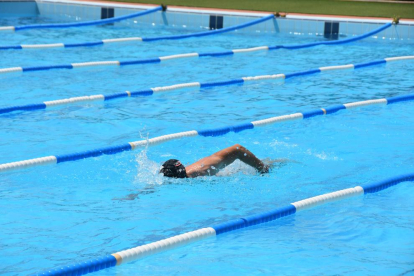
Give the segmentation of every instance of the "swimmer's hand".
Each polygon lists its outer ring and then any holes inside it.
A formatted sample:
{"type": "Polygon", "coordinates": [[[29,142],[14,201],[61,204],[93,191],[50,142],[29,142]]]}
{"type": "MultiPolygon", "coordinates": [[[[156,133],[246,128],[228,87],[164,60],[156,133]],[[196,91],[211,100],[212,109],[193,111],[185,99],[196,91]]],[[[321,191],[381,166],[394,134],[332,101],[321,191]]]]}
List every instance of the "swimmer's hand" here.
{"type": "Polygon", "coordinates": [[[269,165],[264,164],[264,165],[260,170],[259,168],[259,173],[263,174],[265,173],[269,173],[269,172],[271,168],[269,165]]]}

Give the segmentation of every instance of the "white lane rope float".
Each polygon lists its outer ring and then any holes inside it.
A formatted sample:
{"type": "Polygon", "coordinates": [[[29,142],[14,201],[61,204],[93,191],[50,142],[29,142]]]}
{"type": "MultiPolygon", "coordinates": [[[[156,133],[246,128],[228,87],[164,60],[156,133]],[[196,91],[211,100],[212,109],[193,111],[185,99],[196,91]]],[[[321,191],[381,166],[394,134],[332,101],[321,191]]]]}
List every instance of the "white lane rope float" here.
{"type": "Polygon", "coordinates": [[[384,105],[388,105],[401,102],[414,100],[414,93],[405,95],[387,98],[335,105],[326,108],[322,108],[300,113],[296,113],[285,115],[234,125],[227,126],[219,128],[199,130],[194,130],[155,137],[147,140],[143,140],[95,149],[67,154],[37,158],[15,162],[0,164],[0,173],[10,171],[26,168],[50,164],[56,164],[99,156],[119,153],[125,151],[133,150],[140,148],[151,146],[186,137],[196,137],[194,136],[212,137],[221,136],[231,132],[237,133],[246,130],[277,123],[306,119],[317,116],[333,114],[341,110],[350,109],[358,107],[384,105]]]}
{"type": "MultiPolygon", "coordinates": [[[[19,72],[27,72],[51,70],[84,68],[87,67],[118,66],[122,67],[130,65],[137,65],[139,64],[144,65],[158,63],[163,63],[167,61],[181,59],[204,57],[238,56],[241,53],[250,53],[260,51],[267,51],[283,49],[290,50],[294,50],[324,45],[339,45],[358,41],[378,33],[390,27],[392,23],[388,23],[374,30],[359,36],[341,40],[333,41],[325,41],[296,45],[288,45],[266,46],[255,47],[243,49],[236,49],[228,51],[220,52],[196,53],[173,54],[173,55],[152,58],[132,60],[122,61],[99,61],[54,65],[22,67],[13,67],[0,69],[0,74],[19,72]]],[[[125,39],[119,40],[119,42],[126,41],[141,41],[136,38],[127,38],[125,39]]],[[[63,44],[49,44],[43,47],[63,47],[63,44]]]]}
{"type": "Polygon", "coordinates": [[[136,37],[121,38],[105,39],[97,41],[90,42],[68,43],[37,44],[29,45],[22,45],[0,46],[0,50],[11,50],[34,49],[64,48],[87,47],[98,46],[110,43],[117,43],[133,41],[148,42],[158,41],[163,40],[176,40],[189,38],[200,37],[219,34],[232,31],[234,30],[241,29],[261,23],[274,18],[274,15],[272,14],[249,22],[225,28],[202,32],[194,33],[183,35],[168,36],[148,38],[136,37]]]}
{"type": "Polygon", "coordinates": [[[118,99],[142,96],[150,96],[162,92],[169,92],[182,89],[191,88],[201,88],[214,87],[232,85],[236,84],[240,85],[246,82],[253,81],[258,81],[268,79],[286,79],[320,73],[335,70],[357,69],[370,67],[396,61],[413,60],[414,56],[406,56],[402,57],[393,57],[380,60],[356,64],[352,64],[336,66],[322,67],[315,69],[285,74],[264,75],[249,77],[244,77],[237,79],[205,83],[195,82],[178,84],[153,88],[137,91],[127,91],[118,93],[103,95],[104,94],[81,96],[64,99],[61,99],[23,105],[4,107],[0,107],[0,115],[18,111],[29,111],[42,110],[47,108],[72,104],[90,102],[103,102],[118,99]]]}
{"type": "Polygon", "coordinates": [[[318,206],[339,201],[345,199],[371,193],[375,193],[383,190],[403,182],[414,181],[414,173],[408,173],[379,181],[333,192],[324,194],[294,202],[282,207],[261,213],[247,216],[204,228],[171,237],[154,242],[127,249],[101,257],[92,259],[87,261],[76,261],[72,264],[62,266],[35,274],[36,275],[82,275],[117,266],[156,254],[164,252],[181,246],[190,244],[226,233],[269,222],[318,206]]]}

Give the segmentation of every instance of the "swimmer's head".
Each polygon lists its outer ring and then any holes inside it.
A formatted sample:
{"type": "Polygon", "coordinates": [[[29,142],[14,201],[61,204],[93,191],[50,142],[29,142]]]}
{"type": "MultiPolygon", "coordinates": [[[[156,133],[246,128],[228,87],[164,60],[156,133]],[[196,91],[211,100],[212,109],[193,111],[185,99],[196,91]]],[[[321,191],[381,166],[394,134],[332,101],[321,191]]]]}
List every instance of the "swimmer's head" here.
{"type": "Polygon", "coordinates": [[[181,178],[185,178],[187,177],[185,168],[181,163],[179,160],[173,159],[169,159],[171,160],[167,160],[162,166],[160,173],[163,173],[165,177],[181,178]]]}

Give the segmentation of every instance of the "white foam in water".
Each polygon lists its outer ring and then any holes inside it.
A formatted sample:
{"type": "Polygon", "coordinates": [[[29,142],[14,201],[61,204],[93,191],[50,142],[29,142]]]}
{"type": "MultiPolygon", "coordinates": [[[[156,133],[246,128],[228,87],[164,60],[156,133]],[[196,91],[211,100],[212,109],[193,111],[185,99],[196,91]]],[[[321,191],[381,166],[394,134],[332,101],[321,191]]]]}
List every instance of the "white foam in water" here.
{"type": "Polygon", "coordinates": [[[160,166],[161,165],[156,162],[151,160],[147,157],[147,148],[146,148],[136,155],[137,169],[137,174],[135,178],[135,182],[138,183],[144,183],[150,185],[159,185],[163,184],[163,178],[162,174],[159,174],[160,166]]]}
{"type": "Polygon", "coordinates": [[[218,176],[228,176],[233,175],[238,173],[242,173],[246,175],[252,175],[256,174],[256,170],[252,167],[244,163],[239,160],[237,160],[231,164],[220,171],[215,175],[218,176]]]}
{"type": "MultiPolygon", "coordinates": [[[[291,144],[287,142],[275,140],[268,144],[273,147],[277,146],[280,147],[280,146],[288,148],[296,147],[299,145],[295,144],[291,144]]],[[[286,140],[288,140],[287,138],[286,140]]]]}
{"type": "Polygon", "coordinates": [[[315,152],[310,149],[309,148],[306,152],[306,154],[308,154],[312,156],[314,156],[320,159],[325,160],[332,160],[336,161],[339,160],[343,160],[341,159],[340,159],[336,156],[333,154],[327,153],[323,151],[321,152],[315,152]]]}

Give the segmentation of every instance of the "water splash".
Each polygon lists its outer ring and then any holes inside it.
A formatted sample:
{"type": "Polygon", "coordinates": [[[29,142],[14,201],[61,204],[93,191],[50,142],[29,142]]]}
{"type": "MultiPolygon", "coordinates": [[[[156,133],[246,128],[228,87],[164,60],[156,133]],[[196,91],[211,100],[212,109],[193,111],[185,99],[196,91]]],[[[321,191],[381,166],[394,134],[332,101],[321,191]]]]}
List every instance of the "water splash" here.
{"type": "MultiPolygon", "coordinates": [[[[268,146],[274,147],[278,147],[293,148],[299,146],[296,144],[290,143],[282,141],[274,140],[268,144],[270,145],[268,146]]],[[[290,139],[286,138],[284,139],[288,140],[290,139]]]]}
{"type": "Polygon", "coordinates": [[[142,185],[143,183],[146,185],[159,185],[163,184],[163,176],[159,172],[160,168],[160,164],[148,158],[147,154],[148,148],[146,148],[136,155],[137,169],[137,174],[135,177],[135,183],[142,185]]]}
{"type": "Polygon", "coordinates": [[[328,153],[324,151],[320,152],[316,152],[315,150],[307,149],[306,152],[306,154],[317,157],[318,158],[322,160],[331,160],[336,161],[341,160],[343,159],[339,158],[332,153],[328,153]]]}
{"type": "Polygon", "coordinates": [[[217,176],[228,176],[240,173],[247,175],[253,175],[257,173],[255,169],[252,167],[240,161],[241,160],[236,160],[231,164],[218,172],[216,175],[217,176]]]}

